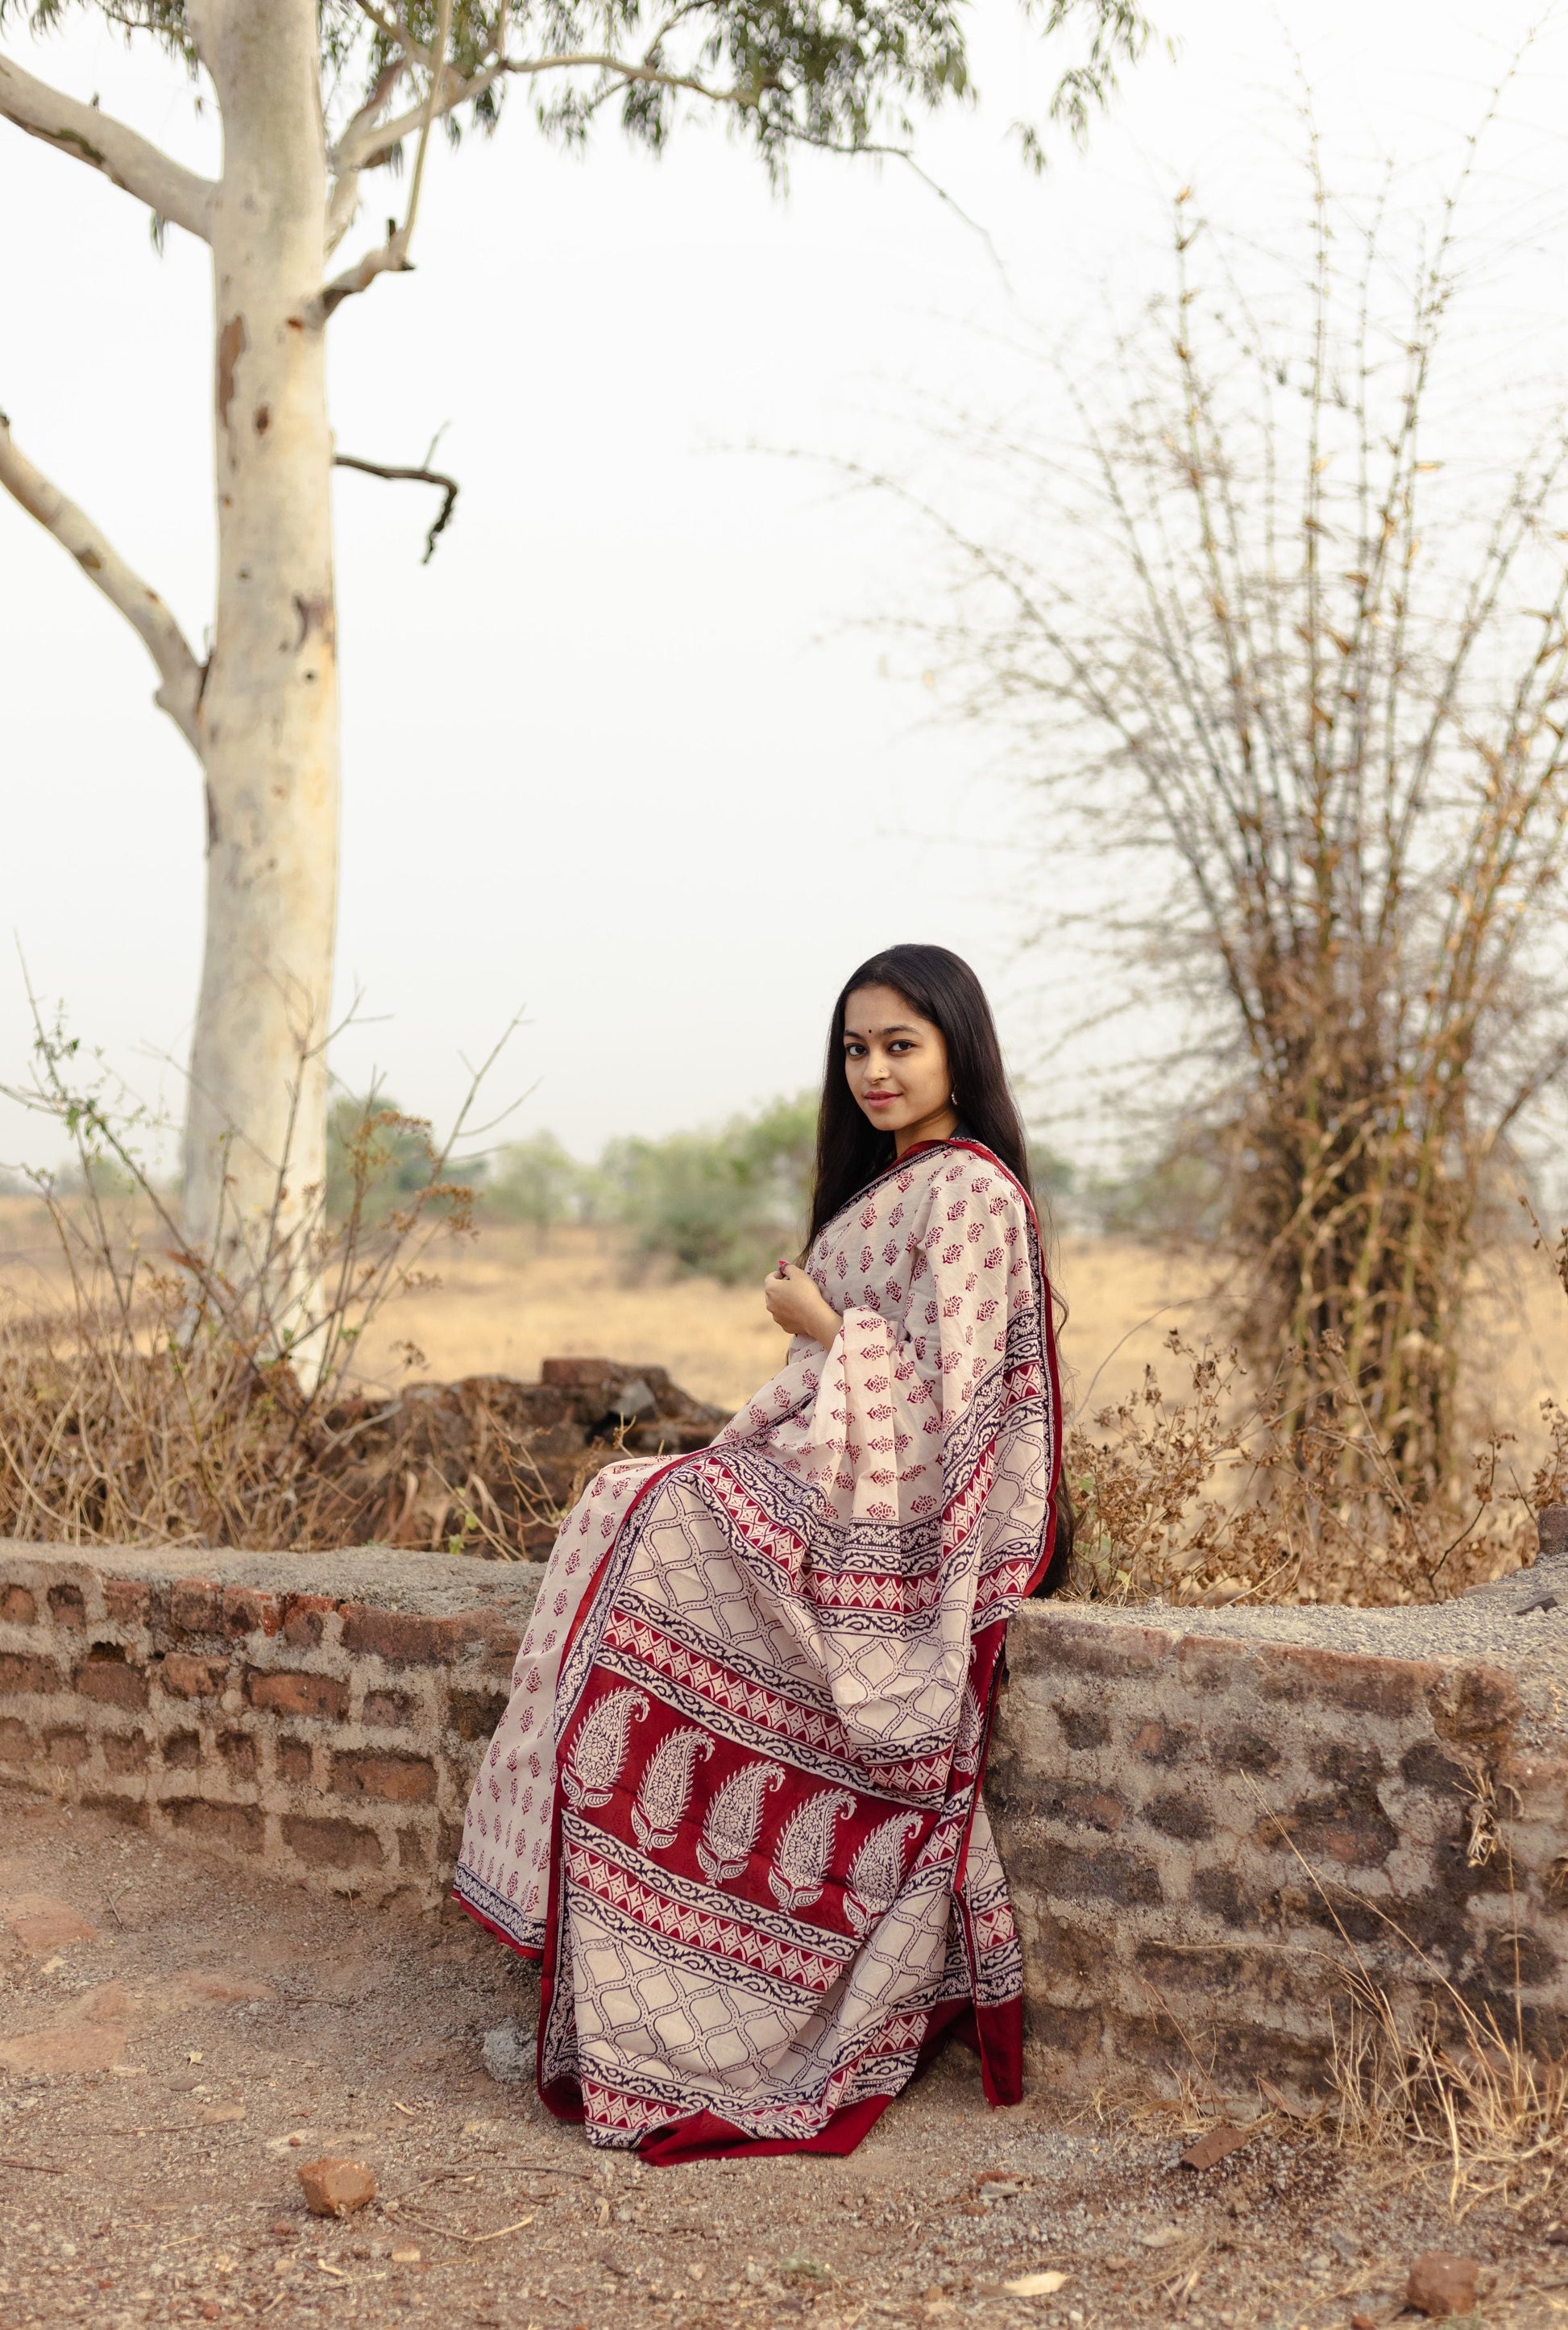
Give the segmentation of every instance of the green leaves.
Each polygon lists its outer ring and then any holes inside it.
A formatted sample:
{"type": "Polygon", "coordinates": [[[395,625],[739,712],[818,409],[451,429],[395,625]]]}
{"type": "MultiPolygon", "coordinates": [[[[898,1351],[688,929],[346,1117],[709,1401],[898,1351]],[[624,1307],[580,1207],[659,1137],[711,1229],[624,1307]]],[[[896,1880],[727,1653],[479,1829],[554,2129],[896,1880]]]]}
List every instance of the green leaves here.
{"type": "MultiPolygon", "coordinates": [[[[682,118],[719,105],[778,177],[792,143],[850,152],[908,141],[917,115],[974,96],[961,0],[527,0],[505,9],[496,0],[458,0],[452,11],[441,110],[449,136],[496,128],[510,91],[526,88],[539,128],[568,143],[584,143],[602,112],[614,112],[626,137],[659,150],[682,118]]],[[[439,0],[317,0],[323,73],[330,109],[341,126],[392,67],[402,67],[394,112],[416,104],[430,84],[439,0]]],[[[1047,40],[1076,44],[1050,106],[1050,118],[1081,141],[1091,118],[1116,92],[1119,68],[1138,59],[1152,33],[1138,0],[1023,0],[1047,40]]],[[[0,0],[0,31],[15,23],[39,33],[55,27],[71,5],[90,7],[129,35],[146,34],[195,71],[197,52],[183,0],[0,0]]],[[[1041,125],[1019,125],[1027,158],[1039,165],[1046,151],[1041,125]]]]}

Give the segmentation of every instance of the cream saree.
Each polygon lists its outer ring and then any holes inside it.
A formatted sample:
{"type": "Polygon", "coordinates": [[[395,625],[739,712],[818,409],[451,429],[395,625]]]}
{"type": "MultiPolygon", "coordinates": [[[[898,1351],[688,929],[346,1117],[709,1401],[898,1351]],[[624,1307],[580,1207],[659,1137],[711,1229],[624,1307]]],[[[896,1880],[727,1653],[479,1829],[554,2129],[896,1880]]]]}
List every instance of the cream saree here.
{"type": "Polygon", "coordinates": [[[852,2149],[949,2022],[962,2019],[978,2042],[990,2099],[1016,2100],[1021,2080],[1021,1963],[1007,1894],[979,1792],[1007,1620],[1048,1565],[1061,1431],[1049,1301],[1032,1208],[1004,1166],[980,1145],[959,1138],[910,1151],[827,1225],[807,1267],[844,1322],[829,1350],[798,1337],[784,1366],[706,1449],[679,1459],[616,1464],[598,1476],[563,1526],[515,1665],[513,1696],[472,1789],[456,1882],[457,1897],[483,1925],[543,1964],[537,2077],[551,2109],[585,2123],[590,2141],[668,2159],[724,2150],[852,2149]]]}

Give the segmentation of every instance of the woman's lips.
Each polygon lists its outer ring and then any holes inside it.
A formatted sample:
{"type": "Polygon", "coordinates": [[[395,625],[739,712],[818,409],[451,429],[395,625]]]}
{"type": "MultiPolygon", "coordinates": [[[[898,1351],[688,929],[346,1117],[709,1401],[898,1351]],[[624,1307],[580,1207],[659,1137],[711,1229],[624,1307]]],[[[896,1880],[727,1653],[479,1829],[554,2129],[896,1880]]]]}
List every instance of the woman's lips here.
{"type": "Polygon", "coordinates": [[[874,1092],[866,1095],[867,1104],[874,1107],[890,1105],[902,1096],[894,1093],[885,1092],[874,1092]]]}

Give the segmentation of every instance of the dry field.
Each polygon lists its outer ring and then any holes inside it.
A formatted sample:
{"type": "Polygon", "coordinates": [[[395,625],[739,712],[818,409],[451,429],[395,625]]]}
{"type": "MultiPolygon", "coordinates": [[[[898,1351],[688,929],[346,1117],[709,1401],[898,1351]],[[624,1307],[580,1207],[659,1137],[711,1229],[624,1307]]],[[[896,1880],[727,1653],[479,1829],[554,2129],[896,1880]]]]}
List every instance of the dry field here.
{"type": "MultiPolygon", "coordinates": [[[[361,1377],[377,1387],[491,1372],[534,1378],[545,1355],[598,1355],[660,1364],[698,1397],[736,1407],[779,1365],[784,1343],[764,1312],[760,1288],[640,1274],[628,1265],[613,1232],[557,1228],[542,1244],[531,1228],[485,1220],[470,1238],[438,1241],[428,1264],[438,1280],[389,1306],[364,1339],[361,1377]]],[[[1062,1348],[1068,1401],[1091,1410],[1138,1385],[1147,1363],[1165,1368],[1161,1341],[1173,1325],[1192,1341],[1223,1332],[1223,1272],[1210,1255],[1171,1253],[1131,1238],[1063,1239],[1053,1274],[1069,1310],[1062,1348]]],[[[1568,1302],[1544,1259],[1521,1244],[1497,1248],[1477,1275],[1465,1372],[1470,1414],[1478,1430],[1492,1421],[1517,1433],[1522,1454],[1540,1444],[1538,1405],[1545,1395],[1568,1397],[1568,1302]]],[[[67,1301],[68,1281],[43,1210],[30,1199],[0,1198],[0,1299],[14,1314],[67,1301]]],[[[1167,1389],[1177,1389],[1176,1375],[1165,1371],[1167,1389]]]]}

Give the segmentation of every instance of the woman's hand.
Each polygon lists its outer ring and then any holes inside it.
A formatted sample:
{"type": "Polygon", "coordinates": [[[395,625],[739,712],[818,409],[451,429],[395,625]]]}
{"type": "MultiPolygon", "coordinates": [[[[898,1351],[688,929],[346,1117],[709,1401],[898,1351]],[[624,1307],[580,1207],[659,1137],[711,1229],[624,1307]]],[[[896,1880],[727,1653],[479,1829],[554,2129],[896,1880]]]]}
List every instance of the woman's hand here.
{"type": "Polygon", "coordinates": [[[834,1342],[842,1323],[839,1315],[825,1299],[808,1273],[796,1264],[781,1262],[779,1269],[764,1281],[764,1296],[773,1321],[787,1333],[803,1335],[827,1348],[834,1342]]]}

